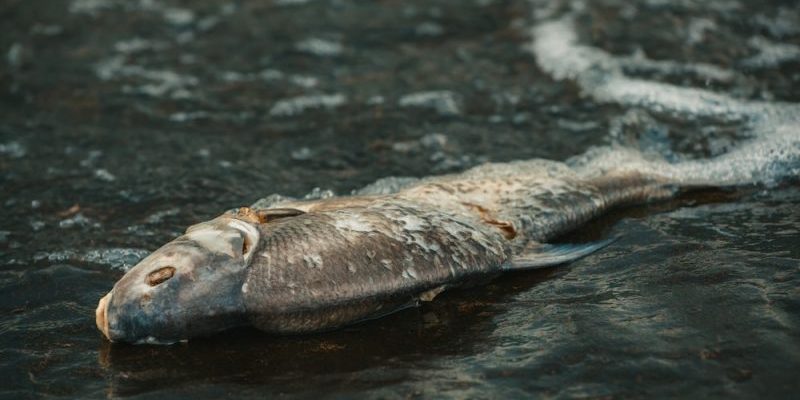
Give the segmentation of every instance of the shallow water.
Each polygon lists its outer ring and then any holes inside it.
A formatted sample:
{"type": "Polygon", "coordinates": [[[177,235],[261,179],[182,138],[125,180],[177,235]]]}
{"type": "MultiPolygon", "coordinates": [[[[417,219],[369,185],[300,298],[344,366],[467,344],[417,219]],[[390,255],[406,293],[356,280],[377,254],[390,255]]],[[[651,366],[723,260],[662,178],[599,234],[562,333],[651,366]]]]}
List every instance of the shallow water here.
{"type": "Polygon", "coordinates": [[[679,1],[602,2],[506,1],[289,1],[257,2],[72,0],[59,3],[10,1],[1,5],[0,72],[0,398],[63,397],[217,398],[223,396],[351,397],[615,397],[684,396],[789,398],[797,394],[800,361],[800,188],[796,183],[694,192],[673,201],[618,210],[582,228],[565,240],[620,236],[619,240],[599,253],[560,268],[503,276],[486,286],[446,293],[428,305],[331,333],[279,338],[245,329],[169,347],[109,345],[94,326],[94,306],[128,267],[194,223],[274,193],[300,197],[318,188],[344,194],[385,176],[418,176],[457,171],[482,162],[534,158],[566,159],[597,145],[624,143],[680,159],[724,154],[759,133],[764,124],[748,115],[708,112],[602,91],[585,71],[560,77],[532,48],[534,27],[571,16],[579,44],[612,56],[626,77],[706,91],[745,104],[800,103],[800,15],[794,2],[679,1]]]}

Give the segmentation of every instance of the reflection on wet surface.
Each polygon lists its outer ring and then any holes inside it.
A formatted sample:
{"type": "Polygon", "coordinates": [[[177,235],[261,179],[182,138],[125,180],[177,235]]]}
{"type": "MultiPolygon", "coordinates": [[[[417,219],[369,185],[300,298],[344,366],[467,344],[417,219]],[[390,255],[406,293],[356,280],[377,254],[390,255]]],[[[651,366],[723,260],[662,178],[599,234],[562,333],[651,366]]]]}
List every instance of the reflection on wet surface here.
{"type": "Polygon", "coordinates": [[[103,342],[99,350],[100,365],[115,372],[110,383],[119,396],[141,392],[142,387],[166,389],[190,385],[194,382],[223,382],[237,384],[270,385],[272,393],[338,390],[344,394],[378,388],[381,380],[400,383],[421,378],[409,367],[418,363],[428,363],[431,359],[467,356],[481,353],[492,330],[491,316],[505,309],[504,300],[554,274],[553,270],[524,276],[514,281],[515,290],[507,292],[497,285],[462,291],[432,303],[431,307],[410,310],[338,331],[304,336],[271,337],[254,330],[246,329],[170,347],[148,347],[144,352],[140,346],[113,346],[103,342]],[[319,386],[310,387],[305,379],[307,373],[319,378],[319,386]],[[387,371],[384,376],[376,371],[387,371]]]}
{"type": "Polygon", "coordinates": [[[334,332],[294,337],[275,337],[247,329],[167,347],[108,345],[93,325],[96,302],[131,265],[190,225],[273,193],[298,196],[349,192],[385,176],[420,176],[461,170],[483,162],[539,157],[562,160],[594,146],[619,143],[665,154],[674,160],[726,154],[744,141],[797,121],[800,16],[792,2],[753,2],[383,1],[370,3],[343,1],[208,2],[73,0],[56,4],[13,1],[0,6],[5,34],[0,37],[0,186],[0,397],[160,397],[195,398],[287,396],[463,397],[561,396],[565,397],[726,396],[787,398],[797,392],[800,256],[800,191],[795,183],[692,193],[671,202],[617,210],[563,239],[570,241],[621,235],[619,240],[601,252],[561,268],[505,275],[485,286],[446,293],[428,305],[334,332]],[[531,44],[572,20],[576,45],[590,50],[578,63],[554,69],[531,44]],[[617,90],[627,85],[604,86],[610,73],[623,83],[636,79],[670,85],[666,94],[711,96],[723,106],[738,105],[732,114],[617,90]],[[600,62],[588,71],[582,60],[600,62]]]}

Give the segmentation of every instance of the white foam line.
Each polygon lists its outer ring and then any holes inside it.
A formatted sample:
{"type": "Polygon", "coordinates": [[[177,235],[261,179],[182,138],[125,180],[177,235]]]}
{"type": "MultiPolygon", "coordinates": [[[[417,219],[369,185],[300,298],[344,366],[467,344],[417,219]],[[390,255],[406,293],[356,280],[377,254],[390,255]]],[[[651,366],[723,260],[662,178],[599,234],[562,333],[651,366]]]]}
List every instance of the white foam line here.
{"type": "MultiPolygon", "coordinates": [[[[741,100],[711,91],[628,77],[623,72],[624,68],[646,68],[671,69],[673,62],[649,62],[637,63],[636,57],[616,57],[600,49],[579,44],[572,15],[540,23],[531,28],[532,40],[529,45],[541,69],[557,80],[573,79],[584,92],[598,101],[645,108],[658,112],[671,112],[689,117],[713,117],[741,122],[755,137],[742,145],[721,156],[712,159],[689,161],[670,164],[662,159],[647,158],[637,150],[614,147],[598,147],[567,162],[580,173],[588,176],[605,174],[609,170],[627,169],[662,176],[682,185],[703,185],[720,186],[756,183],[772,184],[786,178],[800,176],[800,108],[798,104],[741,100]]],[[[707,64],[676,64],[679,69],[673,72],[690,71],[709,71],[707,64]]]]}
{"type": "Polygon", "coordinates": [[[546,22],[536,25],[531,30],[533,40],[529,45],[529,50],[533,52],[540,67],[557,80],[570,79],[577,79],[593,69],[605,70],[607,73],[619,69],[610,55],[598,49],[577,44],[577,37],[573,25],[572,18],[565,17],[560,19],[546,22]]]}
{"type": "Polygon", "coordinates": [[[751,47],[758,51],[758,53],[741,61],[743,65],[753,68],[765,68],[774,67],[786,62],[794,61],[800,59],[800,47],[792,44],[778,43],[773,42],[763,37],[758,36],[750,39],[748,43],[751,47]]]}
{"type": "Polygon", "coordinates": [[[733,120],[773,111],[774,104],[755,102],[746,102],[733,99],[727,96],[700,89],[679,87],[669,84],[638,79],[634,79],[619,75],[613,75],[591,88],[592,96],[599,101],[608,102],[614,102],[624,105],[645,107],[655,111],[664,112],[672,112],[702,116],[713,116],[733,120]]]}
{"type": "MultiPolygon", "coordinates": [[[[645,107],[658,112],[671,112],[696,116],[710,116],[733,120],[747,119],[752,120],[768,117],[783,119],[796,119],[800,112],[800,107],[794,104],[786,103],[739,100],[726,95],[695,88],[680,87],[668,84],[626,77],[622,71],[622,64],[632,64],[631,58],[618,58],[600,49],[578,44],[573,18],[569,15],[559,19],[543,22],[531,28],[532,41],[529,45],[529,50],[533,52],[540,68],[558,80],[568,79],[575,80],[585,92],[601,102],[612,102],[625,105],[645,107]]],[[[702,70],[708,66],[687,64],[686,69],[702,70]]],[[[658,68],[666,68],[666,63],[658,68]]]]}

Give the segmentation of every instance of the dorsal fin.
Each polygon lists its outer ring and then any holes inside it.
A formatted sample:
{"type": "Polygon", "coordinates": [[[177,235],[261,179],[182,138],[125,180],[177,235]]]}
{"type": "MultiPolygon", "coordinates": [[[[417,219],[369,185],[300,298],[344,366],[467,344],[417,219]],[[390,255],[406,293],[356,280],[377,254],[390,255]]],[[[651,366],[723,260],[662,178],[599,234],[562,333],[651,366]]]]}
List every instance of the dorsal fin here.
{"type": "Polygon", "coordinates": [[[278,219],[296,216],[304,214],[305,212],[301,210],[290,208],[253,209],[248,207],[241,207],[235,211],[235,217],[247,221],[255,223],[267,223],[278,219]]]}

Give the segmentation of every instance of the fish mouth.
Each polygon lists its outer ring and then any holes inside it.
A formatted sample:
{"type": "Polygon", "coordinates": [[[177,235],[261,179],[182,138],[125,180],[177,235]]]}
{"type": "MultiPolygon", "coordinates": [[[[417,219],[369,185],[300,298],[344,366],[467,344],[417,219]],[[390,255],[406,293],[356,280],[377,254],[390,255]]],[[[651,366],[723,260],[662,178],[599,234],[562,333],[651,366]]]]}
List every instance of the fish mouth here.
{"type": "Polygon", "coordinates": [[[96,317],[96,324],[98,328],[104,335],[110,342],[111,340],[109,332],[109,325],[107,315],[108,305],[110,302],[111,296],[110,292],[100,299],[98,306],[95,313],[96,317]]]}

